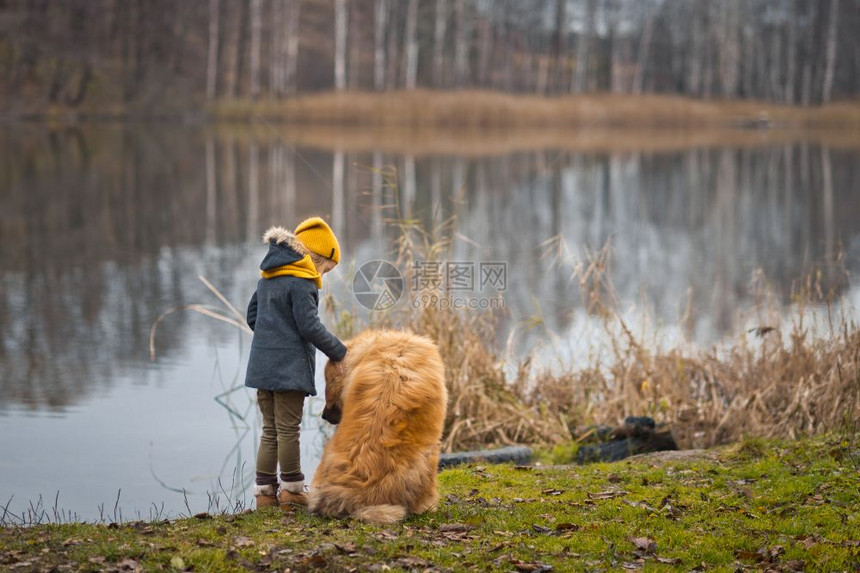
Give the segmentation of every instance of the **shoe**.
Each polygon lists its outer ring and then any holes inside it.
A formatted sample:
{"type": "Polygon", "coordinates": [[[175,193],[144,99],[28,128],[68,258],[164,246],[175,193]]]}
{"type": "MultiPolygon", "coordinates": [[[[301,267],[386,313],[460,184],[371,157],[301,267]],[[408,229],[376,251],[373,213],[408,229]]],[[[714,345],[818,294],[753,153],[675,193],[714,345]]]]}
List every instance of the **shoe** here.
{"type": "Polygon", "coordinates": [[[304,481],[297,482],[282,482],[277,497],[281,509],[289,509],[291,505],[308,506],[308,501],[307,496],[304,490],[304,481]]]}
{"type": "Polygon", "coordinates": [[[257,508],[270,507],[278,507],[278,497],[276,493],[276,489],[274,485],[255,485],[254,490],[256,506],[257,508]]]}

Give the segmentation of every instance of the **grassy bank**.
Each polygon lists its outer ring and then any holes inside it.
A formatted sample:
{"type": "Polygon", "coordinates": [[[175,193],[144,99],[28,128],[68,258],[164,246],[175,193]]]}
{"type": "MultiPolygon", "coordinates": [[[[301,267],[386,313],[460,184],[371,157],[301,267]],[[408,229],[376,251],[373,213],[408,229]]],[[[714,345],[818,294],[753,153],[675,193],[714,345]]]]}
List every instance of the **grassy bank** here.
{"type": "Polygon", "coordinates": [[[843,129],[860,126],[860,102],[844,102],[818,107],[785,106],[745,100],[702,100],[670,95],[649,95],[595,94],[549,97],[474,90],[454,91],[411,90],[379,93],[362,92],[320,93],[273,101],[224,100],[211,104],[207,108],[214,118],[233,121],[245,121],[256,116],[286,122],[320,125],[403,126],[416,127],[435,126],[461,129],[502,127],[507,128],[546,128],[598,126],[609,127],[789,127],[843,129]]]}
{"type": "Polygon", "coordinates": [[[388,528],[309,516],[302,510],[284,512],[274,509],[236,515],[194,517],[154,523],[40,525],[0,528],[0,568],[18,571],[192,570],[363,571],[384,570],[479,571],[660,570],[855,570],[860,564],[860,449],[848,438],[833,435],[789,442],[750,439],[731,447],[684,455],[640,457],[612,464],[518,468],[510,466],[470,466],[441,473],[441,501],[437,510],[388,528]]]}

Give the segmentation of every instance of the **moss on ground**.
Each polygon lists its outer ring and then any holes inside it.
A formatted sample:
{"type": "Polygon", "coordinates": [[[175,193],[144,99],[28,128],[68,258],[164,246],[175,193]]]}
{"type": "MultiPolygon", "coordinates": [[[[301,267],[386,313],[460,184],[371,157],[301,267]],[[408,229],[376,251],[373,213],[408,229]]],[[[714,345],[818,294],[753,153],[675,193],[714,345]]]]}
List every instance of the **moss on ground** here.
{"type": "Polygon", "coordinates": [[[44,525],[0,528],[0,569],[22,571],[186,570],[203,571],[283,570],[371,571],[375,570],[582,571],[638,569],[653,570],[856,570],[860,565],[860,465],[855,443],[832,435],[789,442],[750,440],[732,447],[690,455],[650,455],[610,464],[535,467],[471,466],[444,471],[440,476],[441,500],[438,510],[389,527],[370,526],[349,520],[330,520],[308,515],[302,510],[287,512],[271,509],[229,516],[206,516],[153,523],[44,525]]]}

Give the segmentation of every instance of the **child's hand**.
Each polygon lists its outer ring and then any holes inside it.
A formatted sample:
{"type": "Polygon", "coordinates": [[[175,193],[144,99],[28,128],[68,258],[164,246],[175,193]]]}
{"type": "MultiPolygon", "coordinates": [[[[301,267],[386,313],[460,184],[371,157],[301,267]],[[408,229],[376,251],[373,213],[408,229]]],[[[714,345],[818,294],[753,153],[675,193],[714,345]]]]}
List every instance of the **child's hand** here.
{"type": "Polygon", "coordinates": [[[345,375],[345,369],[344,362],[346,355],[344,355],[344,358],[334,363],[336,369],[339,376],[341,376],[345,375]]]}

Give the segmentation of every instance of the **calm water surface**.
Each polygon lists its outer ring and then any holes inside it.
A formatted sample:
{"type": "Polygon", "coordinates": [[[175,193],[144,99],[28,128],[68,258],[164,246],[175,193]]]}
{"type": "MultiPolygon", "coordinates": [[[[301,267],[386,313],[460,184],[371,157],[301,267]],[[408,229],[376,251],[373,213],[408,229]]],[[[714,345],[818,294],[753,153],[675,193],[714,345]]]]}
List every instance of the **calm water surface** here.
{"type": "MultiPolygon", "coordinates": [[[[432,223],[457,211],[459,223],[453,263],[505,262],[508,270],[500,339],[525,318],[540,315],[546,327],[518,337],[524,349],[553,331],[565,356],[575,358],[588,320],[571,268],[590,251],[611,243],[611,274],[621,309],[641,304],[672,335],[708,346],[737,331],[739,313],[753,305],[752,281],[758,270],[786,303],[799,276],[820,267],[826,286],[851,305],[860,303],[860,197],[860,153],[802,141],[774,144],[717,145],[654,152],[527,150],[482,155],[480,148],[450,155],[384,151],[370,143],[339,152],[337,145],[312,147],[257,133],[208,132],[196,127],[102,126],[52,130],[33,125],[0,129],[0,449],[0,502],[18,515],[41,497],[52,516],[54,506],[81,519],[115,518],[115,508],[126,519],[195,512],[249,502],[259,422],[252,394],[242,387],[249,337],[232,327],[188,311],[171,313],[160,323],[155,340],[156,360],[150,361],[149,336],[154,320],[170,308],[195,303],[221,306],[197,277],[203,274],[243,311],[257,281],[263,231],[272,224],[292,225],[306,216],[321,214],[333,222],[347,262],[326,277],[325,289],[344,307],[361,311],[350,291],[350,264],[389,257],[393,239],[384,219],[397,214],[432,223]],[[557,265],[544,256],[553,237],[562,237],[567,250],[557,265]]],[[[304,471],[312,474],[327,431],[318,416],[322,403],[309,400],[302,445],[304,471]]]]}

